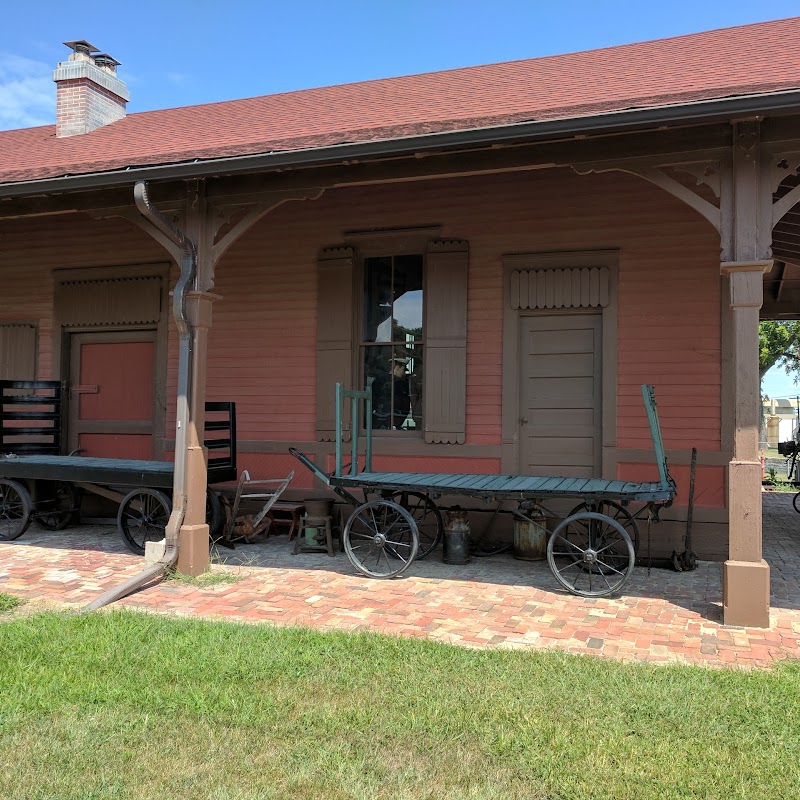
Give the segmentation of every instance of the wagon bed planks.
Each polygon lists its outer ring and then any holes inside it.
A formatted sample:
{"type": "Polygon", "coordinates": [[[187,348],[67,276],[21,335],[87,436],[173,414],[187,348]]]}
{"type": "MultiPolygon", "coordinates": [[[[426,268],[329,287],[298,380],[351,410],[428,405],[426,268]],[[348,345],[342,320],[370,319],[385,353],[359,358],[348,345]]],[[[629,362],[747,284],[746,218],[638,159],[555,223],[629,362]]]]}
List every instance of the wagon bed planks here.
{"type": "Polygon", "coordinates": [[[0,478],[15,479],[54,480],[76,483],[90,483],[125,486],[147,486],[161,488],[172,488],[174,464],[170,462],[124,459],[69,456],[31,455],[29,456],[0,456],[0,478]]]}
{"type": "Polygon", "coordinates": [[[362,472],[357,474],[330,478],[331,485],[351,488],[404,490],[430,493],[432,489],[440,493],[479,496],[486,495],[496,499],[523,499],[591,496],[596,499],[625,500],[644,502],[669,501],[673,493],[657,482],[632,482],[602,479],[579,479],[566,477],[471,474],[443,474],[362,472]]]}

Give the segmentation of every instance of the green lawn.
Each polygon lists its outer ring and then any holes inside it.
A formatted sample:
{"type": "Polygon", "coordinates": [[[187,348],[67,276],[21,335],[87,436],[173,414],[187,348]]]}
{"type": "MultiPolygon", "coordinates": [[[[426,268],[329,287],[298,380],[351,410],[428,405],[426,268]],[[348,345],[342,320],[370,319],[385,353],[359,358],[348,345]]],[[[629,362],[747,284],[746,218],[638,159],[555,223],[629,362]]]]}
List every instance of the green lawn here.
{"type": "Polygon", "coordinates": [[[198,798],[204,800],[243,798],[503,798],[598,798],[617,800],[628,798],[796,798],[800,784],[800,665],[787,665],[770,673],[636,666],[564,654],[464,650],[440,644],[365,634],[325,634],[313,631],[175,619],[113,611],[80,617],[49,613],[5,618],[0,624],[0,797],[23,800],[198,798]]]}

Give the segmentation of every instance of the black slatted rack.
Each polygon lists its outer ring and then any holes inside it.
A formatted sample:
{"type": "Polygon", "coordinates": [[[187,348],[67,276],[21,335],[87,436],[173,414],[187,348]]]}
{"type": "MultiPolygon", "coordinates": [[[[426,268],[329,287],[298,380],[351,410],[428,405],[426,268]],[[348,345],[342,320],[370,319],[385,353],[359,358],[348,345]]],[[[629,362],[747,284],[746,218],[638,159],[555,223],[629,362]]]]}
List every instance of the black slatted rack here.
{"type": "Polygon", "coordinates": [[[220,401],[206,401],[205,406],[206,417],[205,424],[205,446],[208,450],[208,460],[207,471],[209,484],[226,482],[237,479],[236,418],[234,402],[220,401]]]}
{"type": "MultiPolygon", "coordinates": [[[[1,380],[0,385],[0,454],[57,456],[62,454],[62,430],[64,385],[57,381],[23,381],[1,380]]],[[[210,401],[205,404],[207,417],[205,423],[205,445],[209,451],[208,466],[208,483],[219,483],[237,480],[236,415],[234,402],[210,401]]],[[[87,465],[88,459],[78,458],[75,465],[87,465]]]]}
{"type": "Polygon", "coordinates": [[[62,451],[62,412],[63,384],[58,381],[29,381],[1,380],[0,385],[0,454],[13,453],[21,455],[59,455],[62,451]]]}

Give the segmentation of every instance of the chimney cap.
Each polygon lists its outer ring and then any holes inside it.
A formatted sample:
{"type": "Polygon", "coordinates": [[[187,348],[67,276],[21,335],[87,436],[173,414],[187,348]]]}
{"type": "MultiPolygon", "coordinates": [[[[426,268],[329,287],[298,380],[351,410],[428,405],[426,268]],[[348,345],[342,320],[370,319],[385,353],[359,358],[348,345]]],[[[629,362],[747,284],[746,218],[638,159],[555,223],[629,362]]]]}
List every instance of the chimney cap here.
{"type": "Polygon", "coordinates": [[[113,70],[122,63],[106,53],[95,53],[93,56],[96,65],[103,67],[109,67],[113,70]]]}
{"type": "Polygon", "coordinates": [[[75,52],[81,52],[90,55],[90,54],[99,52],[99,49],[85,40],[77,40],[73,41],[64,42],[64,44],[75,52]]]}

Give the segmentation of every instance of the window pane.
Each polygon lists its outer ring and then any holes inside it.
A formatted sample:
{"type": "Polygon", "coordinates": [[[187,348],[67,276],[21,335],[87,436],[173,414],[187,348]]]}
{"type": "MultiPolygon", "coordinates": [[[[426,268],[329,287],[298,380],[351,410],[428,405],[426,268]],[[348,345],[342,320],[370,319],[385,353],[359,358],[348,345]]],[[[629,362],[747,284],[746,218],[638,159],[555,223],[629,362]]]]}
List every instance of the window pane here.
{"type": "Polygon", "coordinates": [[[391,342],[392,310],[392,261],[390,257],[375,257],[365,259],[364,275],[364,342],[391,342]]]}
{"type": "Polygon", "coordinates": [[[373,402],[372,430],[422,431],[422,388],[423,382],[422,347],[418,345],[410,348],[394,349],[382,346],[364,348],[365,379],[371,377],[375,379],[372,386],[373,402]]]}
{"type": "Polygon", "coordinates": [[[372,426],[374,430],[386,430],[391,429],[392,411],[392,385],[390,367],[392,360],[392,348],[387,346],[364,347],[364,371],[365,381],[371,377],[375,379],[372,387],[373,413],[372,426]]]}
{"type": "Polygon", "coordinates": [[[423,336],[423,299],[422,268],[423,260],[421,255],[395,256],[394,263],[394,285],[393,289],[394,305],[393,312],[394,324],[393,341],[398,342],[421,340],[423,336]]]}

